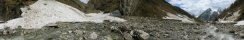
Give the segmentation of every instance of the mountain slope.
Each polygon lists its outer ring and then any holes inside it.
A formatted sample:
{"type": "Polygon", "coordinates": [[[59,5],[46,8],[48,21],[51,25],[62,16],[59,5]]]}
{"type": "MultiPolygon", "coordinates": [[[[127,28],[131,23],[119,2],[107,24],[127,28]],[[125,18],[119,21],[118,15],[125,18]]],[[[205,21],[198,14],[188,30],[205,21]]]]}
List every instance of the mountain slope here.
{"type": "Polygon", "coordinates": [[[26,29],[38,29],[43,27],[49,24],[54,24],[58,22],[90,22],[101,23],[105,20],[112,21],[116,21],[121,20],[119,21],[124,22],[125,20],[120,18],[109,16],[109,14],[95,13],[85,14],[81,11],[80,11],[77,9],[73,7],[59,2],[54,0],[39,0],[33,4],[23,8],[21,8],[21,10],[23,13],[21,15],[22,17],[10,20],[4,23],[1,23],[0,25],[0,29],[4,29],[6,27],[10,27],[8,28],[14,29],[20,27],[26,29]]]}
{"type": "MultiPolygon", "coordinates": [[[[170,19],[174,19],[188,21],[194,21],[201,22],[193,16],[188,13],[185,11],[177,7],[173,6],[165,1],[166,0],[90,0],[87,5],[83,3],[78,0],[56,0],[58,1],[71,6],[76,8],[84,12],[85,13],[96,12],[100,12],[96,10],[100,10],[106,13],[116,11],[114,10],[119,10],[121,14],[122,13],[125,16],[133,16],[150,17],[161,18],[170,19]]],[[[24,1],[18,2],[12,1],[14,2],[5,2],[6,0],[4,1],[0,1],[2,3],[13,3],[17,4],[15,5],[9,9],[1,9],[0,7],[0,11],[4,12],[6,10],[11,10],[6,12],[7,13],[2,13],[0,18],[1,18],[5,21],[19,17],[20,17],[21,12],[22,13],[19,8],[25,6],[20,4],[27,3],[29,5],[33,3],[26,2],[24,1]],[[15,11],[12,11],[13,10],[15,11]],[[15,15],[12,15],[13,14],[15,15]]],[[[0,6],[1,7],[6,8],[9,6],[0,6]]],[[[29,1],[34,1],[34,2],[37,0],[31,0],[29,1]]]]}
{"type": "Polygon", "coordinates": [[[203,12],[199,17],[198,15],[198,19],[204,20],[205,21],[209,21],[210,17],[211,13],[212,14],[211,10],[212,11],[211,9],[207,9],[207,10],[203,12]]]}
{"type": "Polygon", "coordinates": [[[221,22],[233,22],[240,21],[244,19],[244,0],[235,0],[237,1],[233,4],[227,9],[222,12],[218,18],[218,21],[221,22]]]}
{"type": "MultiPolygon", "coordinates": [[[[9,20],[14,19],[20,17],[21,17],[21,13],[22,13],[20,8],[30,5],[36,2],[38,0],[0,0],[0,22],[3,22],[1,21],[5,22],[9,20]]],[[[81,0],[55,0],[65,4],[69,5],[82,11],[86,13],[93,12],[98,12],[92,7],[87,7],[87,5],[81,2],[79,1],[81,0]]]]}
{"type": "Polygon", "coordinates": [[[163,18],[168,19],[186,20],[194,21],[198,20],[196,18],[185,11],[181,9],[178,7],[173,6],[164,0],[102,0],[104,1],[96,0],[92,0],[87,4],[92,3],[93,6],[94,4],[95,8],[97,8],[99,10],[107,12],[111,12],[115,10],[121,10],[119,11],[123,14],[122,15],[130,16],[134,16],[149,17],[163,18]]]}

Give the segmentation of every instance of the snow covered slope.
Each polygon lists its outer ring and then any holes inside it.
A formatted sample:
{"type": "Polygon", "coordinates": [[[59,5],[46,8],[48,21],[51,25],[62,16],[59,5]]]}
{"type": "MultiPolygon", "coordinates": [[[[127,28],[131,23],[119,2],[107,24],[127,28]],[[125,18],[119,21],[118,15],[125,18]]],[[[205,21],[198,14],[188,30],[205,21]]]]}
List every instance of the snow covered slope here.
{"type": "Polygon", "coordinates": [[[221,13],[217,21],[219,21],[221,23],[226,23],[235,22],[239,21],[244,20],[244,0],[236,0],[236,2],[230,6],[231,7],[223,11],[223,13],[221,13]]]}
{"type": "Polygon", "coordinates": [[[179,20],[185,23],[195,23],[195,20],[184,15],[175,14],[169,13],[166,14],[168,15],[162,18],[165,19],[170,19],[175,20],[179,20]]]}
{"type": "Polygon", "coordinates": [[[121,22],[124,22],[125,20],[120,18],[109,16],[109,14],[104,14],[100,13],[96,14],[98,13],[85,14],[81,11],[80,11],[77,9],[72,7],[56,1],[54,0],[38,0],[37,2],[29,6],[22,8],[21,7],[22,12],[23,12],[21,16],[22,16],[22,17],[11,20],[10,20],[5,23],[0,24],[0,29],[2,29],[6,27],[11,27],[9,28],[14,29],[18,27],[21,27],[25,29],[37,29],[41,28],[46,25],[49,24],[59,22],[83,22],[88,21],[90,22],[101,23],[105,20],[121,22]]]}
{"type": "Polygon", "coordinates": [[[240,10],[237,11],[233,13],[227,13],[231,16],[221,18],[217,20],[221,23],[231,23],[236,21],[236,19],[237,21],[239,16],[240,18],[240,12],[239,14],[240,10]]]}
{"type": "Polygon", "coordinates": [[[234,25],[244,25],[244,21],[240,21],[238,22],[236,22],[238,23],[234,25]]]}

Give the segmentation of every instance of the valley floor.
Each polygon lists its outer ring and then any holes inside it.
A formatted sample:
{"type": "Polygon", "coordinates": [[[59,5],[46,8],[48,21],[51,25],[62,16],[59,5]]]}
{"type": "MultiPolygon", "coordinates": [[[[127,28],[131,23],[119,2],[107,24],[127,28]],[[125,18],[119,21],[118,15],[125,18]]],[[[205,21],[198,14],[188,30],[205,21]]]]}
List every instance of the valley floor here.
{"type": "MultiPolygon", "coordinates": [[[[149,40],[211,40],[218,39],[218,37],[214,37],[217,35],[206,35],[210,32],[206,32],[206,29],[208,29],[210,25],[206,24],[206,25],[195,24],[191,23],[182,23],[181,21],[171,20],[166,20],[154,18],[138,17],[128,16],[124,16],[126,17],[120,17],[123,18],[128,21],[126,22],[119,23],[117,22],[107,22],[101,23],[83,22],[84,23],[76,22],[72,22],[74,23],[66,22],[58,23],[57,22],[58,26],[52,26],[44,27],[41,29],[31,29],[27,30],[19,28],[18,29],[10,30],[0,30],[0,40],[8,39],[13,40],[144,40],[142,39],[149,40]]],[[[229,35],[235,39],[240,39],[244,38],[244,30],[242,30],[244,27],[244,26],[234,26],[234,24],[230,23],[226,24],[210,24],[213,26],[219,28],[215,31],[216,30],[212,30],[218,34],[219,33],[229,35]]]]}

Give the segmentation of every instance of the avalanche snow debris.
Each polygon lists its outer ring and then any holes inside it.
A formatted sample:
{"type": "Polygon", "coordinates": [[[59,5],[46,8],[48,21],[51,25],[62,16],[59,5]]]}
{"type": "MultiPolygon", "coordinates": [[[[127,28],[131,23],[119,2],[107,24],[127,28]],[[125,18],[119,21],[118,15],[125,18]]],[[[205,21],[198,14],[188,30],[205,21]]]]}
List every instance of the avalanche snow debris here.
{"type": "Polygon", "coordinates": [[[98,23],[102,23],[105,20],[121,22],[127,21],[125,20],[120,18],[109,16],[109,14],[95,13],[88,14],[84,14],[83,12],[78,10],[78,9],[75,8],[59,2],[52,0],[38,0],[37,2],[27,7],[21,8],[21,9],[23,13],[21,15],[22,17],[7,21],[6,23],[1,23],[0,25],[0,29],[4,29],[6,27],[10,27],[8,28],[14,29],[20,26],[21,27],[25,29],[37,29],[42,28],[42,27],[47,25],[48,24],[52,24],[58,22],[82,22],[86,21],[98,23]]]}
{"type": "MultiPolygon", "coordinates": [[[[235,12],[234,11],[233,15],[229,16],[231,17],[226,17],[222,19],[220,19],[218,20],[220,24],[221,23],[233,23],[240,15],[240,13],[238,13],[242,10],[239,10],[235,12]]],[[[230,12],[229,14],[231,14],[230,12]]]]}
{"type": "Polygon", "coordinates": [[[188,23],[195,23],[193,19],[191,19],[188,17],[184,15],[175,14],[169,13],[168,12],[166,17],[163,17],[163,19],[167,19],[180,20],[183,22],[188,23]]]}
{"type": "Polygon", "coordinates": [[[244,25],[244,20],[242,21],[236,22],[238,23],[234,25],[244,25]]]}

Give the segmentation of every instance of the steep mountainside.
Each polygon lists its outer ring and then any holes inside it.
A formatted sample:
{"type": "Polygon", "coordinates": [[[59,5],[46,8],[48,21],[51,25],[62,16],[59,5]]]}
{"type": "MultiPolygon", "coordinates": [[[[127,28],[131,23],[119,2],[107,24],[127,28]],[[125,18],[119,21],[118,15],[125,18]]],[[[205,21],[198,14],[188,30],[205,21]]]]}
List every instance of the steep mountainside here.
{"type": "Polygon", "coordinates": [[[94,5],[96,9],[107,12],[113,12],[115,10],[121,10],[119,11],[123,14],[121,15],[134,16],[150,17],[162,18],[163,16],[166,19],[171,19],[184,20],[197,21],[195,20],[200,21],[196,19],[196,18],[185,11],[181,9],[178,7],[173,6],[165,1],[166,0],[101,0],[103,1],[99,0],[91,0],[89,3],[92,5],[94,5]]]}
{"type": "Polygon", "coordinates": [[[233,4],[227,9],[222,12],[222,15],[221,13],[218,19],[219,22],[233,22],[240,21],[244,19],[244,0],[235,0],[237,1],[233,4]]]}

